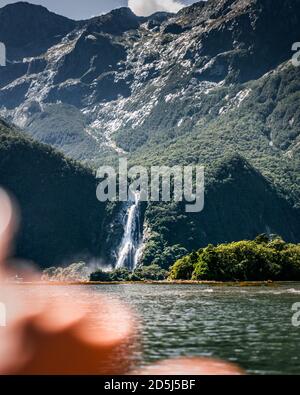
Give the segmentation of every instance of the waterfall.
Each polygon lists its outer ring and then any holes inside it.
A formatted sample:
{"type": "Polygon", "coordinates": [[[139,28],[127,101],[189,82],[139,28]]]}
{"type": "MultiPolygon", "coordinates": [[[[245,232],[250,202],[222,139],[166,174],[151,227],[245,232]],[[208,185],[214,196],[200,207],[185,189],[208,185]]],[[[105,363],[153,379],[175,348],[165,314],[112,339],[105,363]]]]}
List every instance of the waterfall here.
{"type": "Polygon", "coordinates": [[[124,234],[119,251],[116,265],[116,269],[123,268],[127,268],[130,270],[134,270],[137,266],[142,253],[142,238],[140,220],[141,213],[140,212],[140,193],[136,192],[130,202],[127,211],[126,216],[126,220],[124,226],[124,234]]]}

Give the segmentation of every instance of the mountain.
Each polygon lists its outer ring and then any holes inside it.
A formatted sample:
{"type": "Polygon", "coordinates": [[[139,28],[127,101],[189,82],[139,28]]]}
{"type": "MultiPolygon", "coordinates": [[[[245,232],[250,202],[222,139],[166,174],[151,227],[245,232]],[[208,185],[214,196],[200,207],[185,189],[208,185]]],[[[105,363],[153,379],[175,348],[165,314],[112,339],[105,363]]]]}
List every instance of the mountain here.
{"type": "MultiPolygon", "coordinates": [[[[37,262],[41,268],[66,263],[70,263],[72,259],[83,259],[113,264],[117,250],[122,238],[122,221],[119,217],[122,212],[120,205],[105,205],[96,200],[96,180],[92,171],[76,162],[68,159],[48,146],[33,141],[0,119],[0,185],[10,191],[17,200],[21,208],[21,225],[16,244],[16,256],[37,262]]],[[[146,209],[144,221],[150,231],[147,236],[143,260],[144,265],[155,263],[167,269],[176,260],[188,252],[211,243],[236,240],[241,238],[250,239],[253,234],[268,233],[279,234],[289,241],[297,241],[300,230],[300,210],[293,207],[279,192],[273,185],[269,182],[243,158],[236,154],[227,156],[208,171],[206,183],[205,210],[198,214],[186,214],[184,204],[149,204],[146,209]]]]}
{"type": "Polygon", "coordinates": [[[73,161],[68,159],[48,146],[37,143],[23,136],[20,132],[1,120],[0,121],[0,185],[10,192],[17,200],[21,210],[21,225],[16,244],[16,256],[34,261],[42,268],[58,264],[70,263],[71,259],[96,259],[107,257],[107,253],[110,234],[112,227],[112,218],[106,205],[99,203],[96,198],[96,181],[92,171],[73,161]]]}
{"type": "Polygon", "coordinates": [[[45,7],[30,4],[26,2],[18,2],[13,4],[9,4],[0,9],[0,41],[4,42],[7,48],[7,55],[8,61],[13,61],[18,60],[22,62],[24,57],[35,57],[41,55],[50,47],[58,43],[64,36],[75,28],[76,23],[70,19],[60,16],[48,11],[45,7]]]}
{"type": "Polygon", "coordinates": [[[30,38],[24,38],[38,49],[40,39],[54,37],[58,41],[34,57],[29,46],[22,46],[25,58],[0,69],[0,103],[2,116],[26,130],[40,141],[52,144],[74,158],[98,164],[115,154],[116,144],[121,150],[130,152],[134,159],[152,162],[151,153],[167,144],[168,149],[164,151],[164,161],[174,162],[174,151],[181,150],[181,160],[186,162],[207,160],[201,146],[195,145],[195,153],[191,158],[189,152],[183,152],[185,139],[200,139],[205,142],[211,131],[217,129],[212,148],[217,159],[221,159],[222,146],[232,146],[232,138],[223,129],[231,118],[232,128],[243,129],[234,133],[235,147],[241,148],[248,160],[253,160],[264,173],[268,171],[258,162],[263,150],[269,162],[290,162],[289,158],[299,147],[298,91],[299,81],[299,68],[293,68],[290,61],[293,54],[291,47],[300,35],[300,0],[286,0],[276,3],[265,0],[212,0],[196,3],[180,11],[177,15],[160,13],[147,18],[136,17],[129,9],[122,8],[87,21],[76,22],[63,19],[41,7],[18,3],[4,7],[0,13],[11,30],[4,29],[0,39],[7,44],[8,51],[25,37],[15,25],[21,18],[23,24],[30,27],[30,38]],[[258,141],[257,147],[249,147],[249,136],[258,141]],[[34,25],[24,15],[34,15],[34,25]],[[36,131],[42,124],[45,130],[42,134],[36,131]],[[52,116],[53,112],[58,115],[54,123],[52,116]],[[282,114],[282,121],[275,122],[282,114]],[[245,130],[251,126],[251,133],[245,130]],[[220,147],[220,134],[223,141],[220,147]]]}
{"type": "Polygon", "coordinates": [[[127,156],[131,164],[153,165],[204,164],[209,185],[221,163],[234,169],[234,177],[229,183],[215,179],[215,186],[207,191],[207,204],[203,213],[187,219],[179,207],[148,205],[145,209],[145,227],[151,251],[144,261],[158,258],[158,252],[176,255],[209,242],[225,242],[248,237],[252,239],[259,233],[267,231],[278,233],[288,241],[299,241],[300,173],[300,68],[292,65],[292,44],[300,39],[300,0],[283,0],[276,2],[269,0],[210,0],[199,2],[183,9],[177,14],[159,13],[146,18],[136,16],[126,7],[92,19],[78,22],[63,19],[43,8],[23,3],[12,4],[0,10],[0,21],[5,10],[5,23],[10,26],[10,30],[0,28],[0,40],[6,43],[12,62],[0,70],[0,115],[23,130],[37,141],[49,144],[69,156],[95,168],[101,164],[115,163],[120,156],[127,156]],[[24,38],[20,29],[15,28],[19,18],[24,26],[28,26],[29,45],[19,45],[24,38]],[[239,176],[248,165],[250,169],[245,176],[247,183],[239,176]],[[29,23],[29,18],[22,19],[23,15],[34,15],[34,24],[29,23]],[[156,218],[155,210],[163,212],[166,219],[156,218]],[[259,192],[256,196],[250,188],[251,184],[259,192]],[[235,208],[229,208],[230,201],[235,201],[235,208]],[[170,229],[176,229],[176,239],[170,229]],[[233,160],[238,152],[240,160],[233,160]],[[41,30],[36,35],[36,26],[41,30]]]}

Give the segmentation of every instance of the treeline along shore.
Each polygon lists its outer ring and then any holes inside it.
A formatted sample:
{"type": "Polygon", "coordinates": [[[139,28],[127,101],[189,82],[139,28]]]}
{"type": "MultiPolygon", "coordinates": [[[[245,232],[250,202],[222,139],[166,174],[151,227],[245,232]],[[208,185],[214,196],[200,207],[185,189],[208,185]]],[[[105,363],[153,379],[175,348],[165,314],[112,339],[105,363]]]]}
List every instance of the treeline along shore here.
{"type": "Polygon", "coordinates": [[[154,284],[191,284],[234,285],[238,284],[242,286],[253,285],[270,285],[280,282],[295,282],[300,281],[300,244],[286,243],[279,235],[258,235],[255,240],[246,240],[216,245],[209,245],[180,258],[167,270],[156,264],[138,266],[134,271],[126,268],[112,269],[108,267],[93,271],[85,262],[74,263],[66,267],[51,267],[44,270],[41,275],[35,276],[35,282],[30,278],[23,277],[20,273],[7,281],[12,283],[23,284],[80,285],[133,283],[154,284]]]}

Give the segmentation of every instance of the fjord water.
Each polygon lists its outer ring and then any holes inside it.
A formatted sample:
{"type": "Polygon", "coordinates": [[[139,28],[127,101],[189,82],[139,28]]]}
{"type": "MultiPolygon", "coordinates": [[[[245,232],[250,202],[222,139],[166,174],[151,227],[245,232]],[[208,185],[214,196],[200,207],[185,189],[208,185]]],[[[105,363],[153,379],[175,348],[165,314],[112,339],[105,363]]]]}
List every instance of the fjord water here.
{"type": "MultiPolygon", "coordinates": [[[[292,326],[292,305],[300,301],[300,283],[286,283],[267,286],[253,286],[245,287],[237,286],[181,285],[150,285],[138,284],[78,286],[83,293],[82,300],[76,302],[82,304],[91,301],[100,301],[103,293],[107,294],[108,300],[118,298],[130,305],[137,314],[138,320],[137,336],[142,338],[142,351],[136,351],[135,358],[143,365],[163,359],[181,356],[204,356],[221,358],[238,364],[251,374],[300,374],[300,328],[292,326]]],[[[67,297],[73,287],[67,286],[61,287],[49,286],[47,291],[51,297],[59,290],[67,297]]],[[[29,300],[35,293],[38,287],[20,286],[18,291],[29,300]]]]}

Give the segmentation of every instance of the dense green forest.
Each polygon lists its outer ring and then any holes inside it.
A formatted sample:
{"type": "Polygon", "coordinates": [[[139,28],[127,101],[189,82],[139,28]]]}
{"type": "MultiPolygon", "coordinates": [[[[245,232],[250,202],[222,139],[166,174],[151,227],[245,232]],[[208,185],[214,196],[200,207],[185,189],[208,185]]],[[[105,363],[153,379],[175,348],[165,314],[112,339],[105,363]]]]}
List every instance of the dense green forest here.
{"type": "Polygon", "coordinates": [[[265,232],[279,234],[286,240],[294,243],[299,241],[300,227],[300,210],[293,206],[292,202],[285,198],[280,189],[268,180],[247,161],[238,154],[229,154],[206,169],[205,180],[205,206],[203,212],[190,214],[186,213],[184,204],[169,203],[152,203],[148,205],[144,219],[151,229],[143,257],[143,265],[156,264],[166,269],[175,261],[189,252],[205,246],[211,243],[216,244],[243,239],[252,239],[258,234],[265,232]]]}
{"type": "Polygon", "coordinates": [[[226,244],[221,244],[217,246],[210,245],[191,254],[184,257],[176,262],[170,270],[169,280],[237,281],[264,281],[268,280],[287,281],[300,281],[300,244],[290,244],[283,241],[280,237],[276,236],[260,235],[253,241],[243,241],[226,244]]]}

